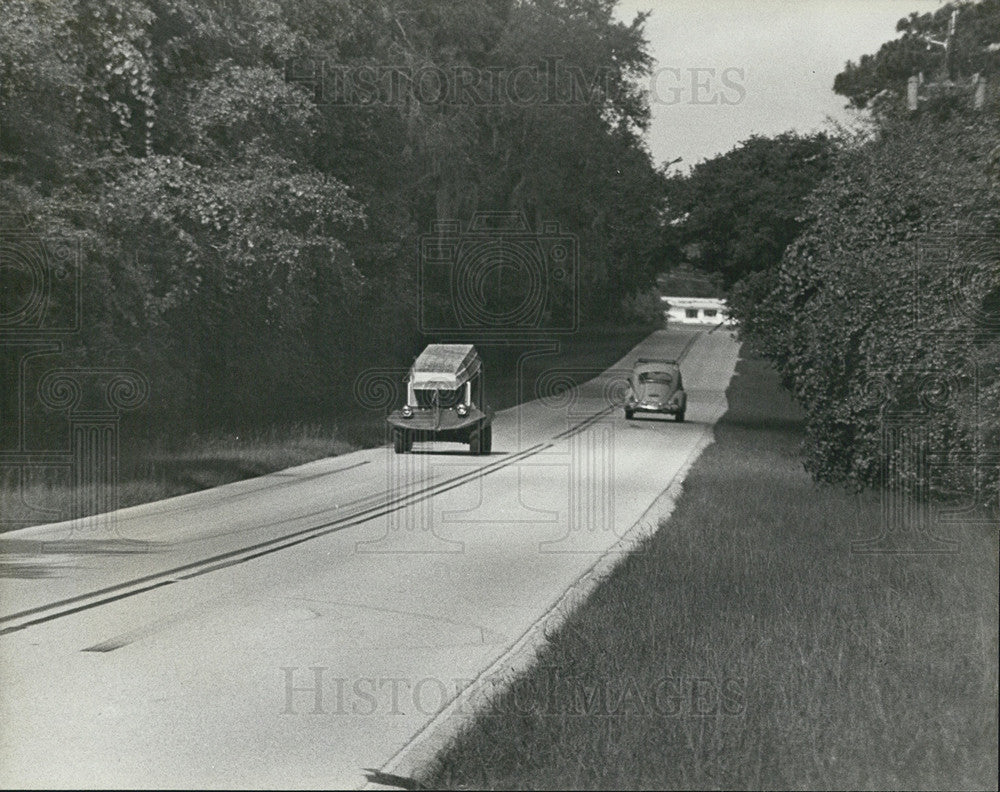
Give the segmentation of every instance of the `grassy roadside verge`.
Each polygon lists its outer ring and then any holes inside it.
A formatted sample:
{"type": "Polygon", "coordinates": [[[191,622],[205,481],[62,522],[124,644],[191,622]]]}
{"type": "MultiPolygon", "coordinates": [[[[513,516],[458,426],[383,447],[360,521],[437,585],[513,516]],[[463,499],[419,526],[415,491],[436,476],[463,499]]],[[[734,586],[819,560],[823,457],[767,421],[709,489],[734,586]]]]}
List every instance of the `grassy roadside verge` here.
{"type": "MultiPolygon", "coordinates": [[[[344,405],[343,413],[325,422],[247,427],[239,431],[220,431],[180,438],[166,437],[143,442],[129,436],[127,428],[123,428],[120,447],[119,504],[123,507],[145,503],[262,475],[308,462],[382,444],[386,441],[384,416],[353,403],[344,405]]],[[[0,471],[0,531],[53,520],[73,512],[73,492],[68,471],[50,471],[39,468],[31,471],[19,493],[15,470],[0,471]],[[24,507],[27,503],[53,511],[42,513],[24,507]]],[[[600,371],[612,365],[655,328],[649,327],[589,327],[560,339],[561,352],[532,359],[532,365],[526,372],[528,376],[550,366],[600,371]]],[[[487,371],[490,403],[498,410],[516,405],[524,394],[518,394],[517,359],[529,347],[485,345],[481,349],[487,371]]]]}
{"type": "Polygon", "coordinates": [[[420,780],[435,788],[696,788],[997,788],[997,537],[995,529],[962,529],[958,556],[852,556],[849,541],[874,535],[880,522],[879,498],[814,485],[799,463],[799,416],[764,363],[741,359],[728,393],[730,409],[716,428],[716,440],[692,468],[674,515],[639,551],[627,557],[553,638],[532,670],[518,680],[441,755],[420,780]]]}

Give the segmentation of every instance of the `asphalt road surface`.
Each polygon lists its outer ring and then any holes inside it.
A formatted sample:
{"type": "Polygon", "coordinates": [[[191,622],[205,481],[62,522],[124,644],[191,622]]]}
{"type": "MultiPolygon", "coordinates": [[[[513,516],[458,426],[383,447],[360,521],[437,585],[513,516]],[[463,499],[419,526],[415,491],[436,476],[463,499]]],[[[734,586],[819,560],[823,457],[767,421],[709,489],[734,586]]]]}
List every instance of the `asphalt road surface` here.
{"type": "Polygon", "coordinates": [[[21,530],[0,536],[0,781],[4,787],[356,787],[365,783],[364,768],[381,768],[471,679],[505,653],[532,624],[649,509],[722,414],[738,348],[728,331],[656,331],[611,370],[560,396],[555,385],[566,372],[553,371],[539,391],[554,394],[497,414],[492,455],[472,458],[461,445],[417,445],[413,454],[396,456],[387,447],[361,451],[238,483],[120,511],[111,517],[21,530]],[[682,371],[688,395],[687,423],[645,416],[628,423],[614,403],[621,379],[637,356],[675,357],[683,353],[682,371]]]}

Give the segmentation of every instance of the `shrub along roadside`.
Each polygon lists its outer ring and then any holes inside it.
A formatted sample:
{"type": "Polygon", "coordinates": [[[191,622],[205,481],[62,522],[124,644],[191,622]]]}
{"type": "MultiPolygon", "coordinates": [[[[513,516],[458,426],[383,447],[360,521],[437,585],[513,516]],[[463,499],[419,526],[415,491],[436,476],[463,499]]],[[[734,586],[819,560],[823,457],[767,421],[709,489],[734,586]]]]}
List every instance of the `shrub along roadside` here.
{"type": "Polygon", "coordinates": [[[775,362],[786,385],[806,411],[805,465],[818,479],[878,487],[888,464],[910,478],[904,485],[924,487],[940,496],[975,492],[981,504],[997,503],[997,469],[987,453],[1000,447],[1000,185],[997,158],[1000,154],[1000,97],[983,111],[943,118],[930,110],[905,119],[884,119],[875,138],[844,148],[832,171],[807,200],[807,230],[789,246],[780,265],[746,279],[734,289],[731,304],[743,337],[775,362]],[[903,457],[882,435],[887,419],[905,415],[920,423],[923,450],[936,454],[936,470],[948,473],[938,478],[903,457]]]}
{"type": "Polygon", "coordinates": [[[765,363],[743,359],[728,393],[730,409],[716,428],[716,439],[691,470],[674,514],[640,550],[626,558],[549,643],[534,668],[497,699],[419,779],[433,788],[986,788],[995,786],[997,767],[997,536],[991,530],[961,529],[959,556],[857,556],[850,553],[850,541],[878,533],[881,509],[876,498],[815,484],[800,465],[801,417],[765,363]]]}

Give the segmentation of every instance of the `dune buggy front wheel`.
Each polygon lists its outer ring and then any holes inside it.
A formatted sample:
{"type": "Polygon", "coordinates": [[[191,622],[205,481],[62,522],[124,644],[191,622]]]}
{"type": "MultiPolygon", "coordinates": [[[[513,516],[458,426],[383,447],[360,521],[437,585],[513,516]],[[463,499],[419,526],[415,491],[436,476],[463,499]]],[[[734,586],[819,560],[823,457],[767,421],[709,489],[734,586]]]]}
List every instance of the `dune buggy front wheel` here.
{"type": "Polygon", "coordinates": [[[492,441],[492,429],[490,425],[486,425],[473,430],[470,434],[469,438],[470,454],[475,455],[485,455],[491,453],[492,441]]]}
{"type": "Polygon", "coordinates": [[[402,429],[394,428],[393,433],[393,446],[396,454],[406,453],[412,450],[413,444],[413,437],[411,433],[402,429]]]}

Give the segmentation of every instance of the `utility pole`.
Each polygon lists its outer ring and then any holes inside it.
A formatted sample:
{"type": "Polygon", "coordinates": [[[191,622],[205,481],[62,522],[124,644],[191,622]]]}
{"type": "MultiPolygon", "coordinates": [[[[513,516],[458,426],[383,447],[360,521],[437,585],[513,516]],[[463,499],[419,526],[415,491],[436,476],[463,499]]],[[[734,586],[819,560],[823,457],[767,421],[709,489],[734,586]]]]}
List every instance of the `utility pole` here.
{"type": "Polygon", "coordinates": [[[954,53],[953,42],[959,10],[955,8],[952,13],[949,23],[948,31],[944,45],[945,53],[944,65],[945,75],[945,79],[951,81],[954,77],[954,70],[953,55],[954,53]]]}
{"type": "MultiPolygon", "coordinates": [[[[954,8],[950,17],[946,36],[942,41],[926,35],[917,34],[917,38],[926,42],[928,51],[933,46],[941,46],[944,51],[943,63],[936,80],[929,82],[928,86],[939,86],[947,90],[958,87],[956,82],[955,45],[954,40],[960,8],[954,8]]],[[[971,77],[972,104],[975,109],[982,109],[985,103],[986,80],[979,72],[971,77]]],[[[917,110],[919,103],[919,90],[924,81],[922,72],[919,76],[910,76],[907,85],[906,105],[910,111],[917,110]]],[[[987,51],[992,51],[996,48],[1000,48],[1000,42],[987,46],[987,51]]]]}
{"type": "Polygon", "coordinates": [[[953,39],[956,28],[959,9],[955,8],[952,12],[946,36],[944,40],[938,40],[925,35],[919,35],[918,37],[930,45],[941,46],[944,50],[943,79],[949,82],[953,76],[953,39]]]}

